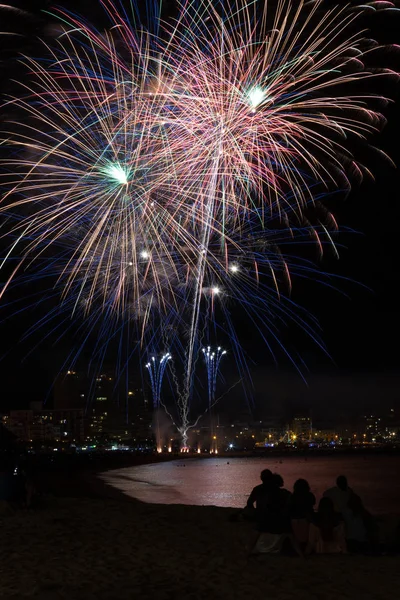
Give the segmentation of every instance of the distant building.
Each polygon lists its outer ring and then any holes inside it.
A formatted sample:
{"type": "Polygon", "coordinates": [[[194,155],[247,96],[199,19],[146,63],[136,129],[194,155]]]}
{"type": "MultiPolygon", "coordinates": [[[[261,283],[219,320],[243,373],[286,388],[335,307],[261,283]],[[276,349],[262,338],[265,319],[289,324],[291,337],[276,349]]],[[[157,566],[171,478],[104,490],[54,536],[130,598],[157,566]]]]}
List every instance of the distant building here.
{"type": "Polygon", "coordinates": [[[29,410],[12,410],[9,415],[4,415],[2,418],[3,424],[18,440],[23,441],[29,442],[31,438],[31,431],[33,420],[33,411],[29,410]]]}
{"type": "Polygon", "coordinates": [[[354,428],[351,423],[342,422],[337,426],[336,430],[339,437],[340,442],[343,444],[351,444],[354,438],[354,428]]]}
{"type": "Polygon", "coordinates": [[[381,416],[368,414],[363,416],[358,423],[356,437],[356,441],[360,443],[374,444],[391,443],[397,442],[399,438],[400,426],[400,422],[393,408],[388,414],[382,414],[381,416]]]}
{"type": "Polygon", "coordinates": [[[268,428],[263,428],[261,432],[263,438],[266,444],[271,445],[276,445],[284,439],[286,432],[280,427],[272,427],[268,428]]]}
{"type": "Polygon", "coordinates": [[[78,409],[52,410],[45,410],[16,410],[10,411],[10,414],[2,417],[2,423],[17,439],[24,442],[39,443],[44,443],[53,441],[58,442],[71,442],[79,443],[84,440],[84,416],[83,411],[78,409]]]}
{"type": "MultiPolygon", "coordinates": [[[[119,399],[111,396],[96,396],[86,411],[87,419],[86,435],[87,441],[100,443],[137,441],[150,442],[152,437],[152,409],[143,394],[141,389],[136,387],[131,382],[124,397],[122,392],[119,399]]],[[[97,382],[97,393],[105,394],[107,388],[103,380],[97,382]]]]}
{"type": "Polygon", "coordinates": [[[147,442],[152,434],[152,407],[143,395],[140,390],[137,390],[137,394],[134,398],[130,408],[130,414],[131,434],[134,441],[147,442]]]}
{"type": "Polygon", "coordinates": [[[312,432],[312,441],[316,442],[331,443],[333,442],[337,444],[340,440],[339,435],[335,429],[314,429],[312,432]]]}
{"type": "Polygon", "coordinates": [[[111,441],[128,440],[134,437],[146,439],[152,436],[149,432],[151,424],[151,410],[143,395],[142,389],[133,382],[127,384],[125,380],[118,381],[110,373],[102,373],[94,379],[89,377],[87,372],[82,372],[70,370],[58,377],[53,390],[54,408],[58,410],[77,408],[84,411],[85,419],[85,436],[88,442],[107,443],[111,441]]]}
{"type": "Polygon", "coordinates": [[[274,445],[284,441],[287,433],[287,427],[281,419],[269,419],[268,421],[264,421],[259,424],[260,430],[260,435],[256,436],[259,437],[263,440],[265,440],[265,444],[274,445]]]}
{"type": "Polygon", "coordinates": [[[54,409],[80,409],[84,410],[86,407],[87,397],[89,386],[89,382],[86,374],[76,371],[70,370],[65,373],[60,373],[55,382],[53,389],[53,401],[54,409]]]}
{"type": "Polygon", "coordinates": [[[306,441],[312,439],[312,421],[310,417],[306,416],[299,416],[295,417],[291,425],[291,429],[293,434],[292,438],[297,440],[306,441]]]}
{"type": "Polygon", "coordinates": [[[354,437],[354,441],[368,443],[380,443],[384,441],[386,430],[383,418],[375,415],[365,415],[360,421],[357,426],[357,430],[354,437]]]}

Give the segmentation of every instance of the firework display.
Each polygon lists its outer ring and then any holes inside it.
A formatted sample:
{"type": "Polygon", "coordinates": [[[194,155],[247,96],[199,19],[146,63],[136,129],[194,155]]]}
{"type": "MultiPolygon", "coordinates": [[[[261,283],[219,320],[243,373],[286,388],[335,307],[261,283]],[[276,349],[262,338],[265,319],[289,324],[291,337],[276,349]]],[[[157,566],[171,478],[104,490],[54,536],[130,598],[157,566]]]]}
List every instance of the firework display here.
{"type": "Polygon", "coordinates": [[[159,359],[153,356],[146,365],[150,377],[153,395],[153,402],[154,408],[159,408],[160,405],[162,381],[168,361],[171,359],[171,355],[169,353],[165,354],[159,359]]]}
{"type": "MultiPolygon", "coordinates": [[[[244,0],[228,3],[209,0],[180,3],[176,18],[164,18],[149,4],[150,23],[140,26],[139,13],[133,7],[131,17],[110,0],[98,0],[110,19],[110,28],[102,33],[82,18],[61,8],[53,10],[59,21],[59,36],[43,46],[43,60],[25,56],[23,60],[28,76],[21,81],[20,93],[5,102],[12,115],[4,129],[1,142],[11,150],[3,165],[4,191],[0,207],[7,225],[1,232],[11,241],[2,263],[18,257],[0,294],[4,295],[25,271],[52,278],[65,309],[75,314],[78,309],[84,322],[134,322],[142,343],[150,338],[168,336],[171,349],[185,329],[185,381],[178,401],[183,428],[187,430],[195,358],[199,349],[199,330],[216,317],[216,303],[221,308],[234,355],[242,364],[243,358],[226,302],[236,303],[265,340],[278,337],[274,318],[295,320],[311,334],[313,330],[284,292],[290,290],[292,272],[305,276],[314,268],[307,262],[284,253],[285,244],[314,243],[321,254],[326,243],[334,248],[335,219],[319,200],[326,191],[349,188],[352,177],[361,178],[371,173],[352,153],[354,145],[381,128],[386,121],[380,111],[386,99],[360,93],[361,82],[396,73],[368,66],[378,46],[362,32],[356,23],[362,10],[351,5],[327,9],[323,0],[308,2],[252,2],[244,0]]],[[[155,365],[154,358],[147,365],[158,407],[162,377],[170,354],[155,365]]],[[[368,6],[374,10],[394,8],[394,4],[373,2],[368,6]]]]}
{"type": "Polygon", "coordinates": [[[163,379],[168,362],[171,358],[170,354],[166,353],[159,359],[153,355],[145,366],[149,373],[151,384],[153,399],[154,416],[155,434],[157,451],[162,453],[163,443],[160,425],[161,388],[163,379]]]}
{"type": "Polygon", "coordinates": [[[210,346],[202,349],[203,355],[207,370],[208,390],[208,406],[210,422],[210,452],[214,453],[218,453],[217,437],[215,433],[215,427],[213,411],[213,406],[215,402],[215,398],[217,379],[220,365],[222,358],[227,352],[220,347],[218,347],[214,350],[210,346]]]}

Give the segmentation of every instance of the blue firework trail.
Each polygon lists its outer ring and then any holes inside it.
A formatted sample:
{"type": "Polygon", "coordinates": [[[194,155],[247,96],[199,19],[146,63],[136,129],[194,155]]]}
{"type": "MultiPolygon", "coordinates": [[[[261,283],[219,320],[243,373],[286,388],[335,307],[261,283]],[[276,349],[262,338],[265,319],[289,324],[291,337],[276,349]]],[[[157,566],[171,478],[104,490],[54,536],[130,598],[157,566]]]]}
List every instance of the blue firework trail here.
{"type": "Polygon", "coordinates": [[[220,365],[222,358],[226,353],[226,350],[223,350],[220,346],[214,349],[210,346],[206,346],[208,347],[202,349],[203,356],[207,371],[208,389],[208,404],[210,410],[214,403],[215,399],[217,379],[220,365]]]}
{"type": "Polygon", "coordinates": [[[172,359],[170,353],[165,353],[159,360],[156,356],[152,356],[150,360],[145,365],[148,371],[151,383],[152,392],[153,400],[153,406],[156,410],[160,407],[161,397],[161,391],[163,379],[168,363],[172,359]]]}

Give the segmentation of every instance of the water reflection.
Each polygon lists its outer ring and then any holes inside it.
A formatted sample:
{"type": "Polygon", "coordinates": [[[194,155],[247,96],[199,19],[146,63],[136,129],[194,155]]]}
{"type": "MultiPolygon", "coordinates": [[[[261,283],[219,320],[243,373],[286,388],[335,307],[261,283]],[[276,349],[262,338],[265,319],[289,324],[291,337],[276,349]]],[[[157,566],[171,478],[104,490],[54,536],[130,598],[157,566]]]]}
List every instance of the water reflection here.
{"type": "Polygon", "coordinates": [[[252,488],[259,483],[259,475],[262,469],[267,468],[279,473],[283,476],[287,489],[292,490],[294,481],[300,477],[307,478],[318,501],[324,490],[333,485],[338,474],[345,474],[348,478],[349,484],[363,499],[367,507],[376,513],[397,513],[400,501],[400,480],[397,475],[400,465],[400,457],[377,456],[363,457],[314,457],[306,459],[299,457],[264,459],[259,458],[233,459],[216,458],[181,460],[121,469],[107,472],[101,476],[104,481],[130,496],[149,503],[212,505],[228,507],[243,507],[252,488]]]}

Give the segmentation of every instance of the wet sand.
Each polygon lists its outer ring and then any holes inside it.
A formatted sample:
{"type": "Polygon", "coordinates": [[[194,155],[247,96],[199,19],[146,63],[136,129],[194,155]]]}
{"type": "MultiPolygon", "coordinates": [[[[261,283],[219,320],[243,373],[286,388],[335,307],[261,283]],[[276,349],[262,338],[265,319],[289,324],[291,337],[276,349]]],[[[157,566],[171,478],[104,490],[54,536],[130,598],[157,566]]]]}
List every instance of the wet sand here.
{"type": "Polygon", "coordinates": [[[0,597],[15,600],[23,598],[39,598],[43,600],[204,600],[268,598],[274,600],[342,600],[358,598],[380,600],[395,597],[400,585],[398,557],[363,557],[345,556],[313,557],[306,559],[266,556],[247,559],[245,546],[253,532],[248,523],[230,523],[228,518],[232,511],[225,508],[175,505],[145,504],[127,497],[92,479],[86,481],[75,498],[44,497],[42,507],[32,511],[21,510],[13,512],[3,511],[0,517],[2,545],[0,556],[0,597]]]}

